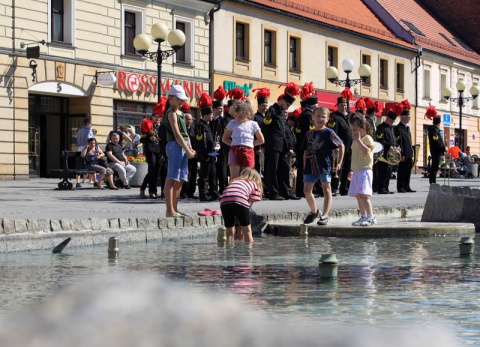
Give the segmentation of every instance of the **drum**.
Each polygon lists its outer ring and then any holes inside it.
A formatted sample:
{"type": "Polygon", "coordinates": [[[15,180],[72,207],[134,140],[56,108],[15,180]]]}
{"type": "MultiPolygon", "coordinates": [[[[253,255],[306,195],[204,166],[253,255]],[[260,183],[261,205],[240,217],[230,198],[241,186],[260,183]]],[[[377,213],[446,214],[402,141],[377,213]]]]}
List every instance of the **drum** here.
{"type": "Polygon", "coordinates": [[[374,151],[373,149],[374,157],[374,162],[375,164],[378,160],[383,154],[383,148],[382,144],[378,142],[374,142],[374,151]]]}

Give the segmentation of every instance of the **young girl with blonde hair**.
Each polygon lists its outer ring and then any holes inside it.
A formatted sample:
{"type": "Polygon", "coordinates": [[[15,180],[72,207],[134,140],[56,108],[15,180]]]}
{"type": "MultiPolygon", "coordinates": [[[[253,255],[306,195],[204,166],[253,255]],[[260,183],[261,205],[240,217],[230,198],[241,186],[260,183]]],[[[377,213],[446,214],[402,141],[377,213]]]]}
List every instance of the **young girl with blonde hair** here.
{"type": "Polygon", "coordinates": [[[373,214],[373,208],[370,199],[372,195],[372,185],[373,175],[372,171],[373,165],[373,156],[374,142],[372,137],[368,134],[369,126],[363,115],[355,112],[349,115],[349,123],[352,134],[353,141],[352,146],[352,161],[351,166],[352,172],[349,173],[350,185],[347,195],[356,197],[361,215],[360,219],[351,224],[355,226],[369,226],[376,223],[376,218],[373,214]]]}
{"type": "Polygon", "coordinates": [[[254,146],[260,145],[264,143],[264,137],[257,122],[253,121],[253,109],[249,101],[238,100],[232,106],[233,113],[235,119],[229,122],[225,130],[221,141],[230,147],[228,158],[228,164],[230,168],[230,179],[238,177],[243,168],[249,167],[253,168],[255,164],[254,146]]]}
{"type": "Polygon", "coordinates": [[[220,202],[221,211],[224,219],[224,223],[226,228],[227,242],[232,242],[234,234],[235,224],[235,217],[237,218],[243,238],[245,242],[253,242],[253,238],[250,221],[250,209],[253,203],[261,200],[263,192],[262,181],[258,172],[252,168],[245,168],[238,177],[231,180],[229,184],[225,189],[222,195],[220,202]]]}

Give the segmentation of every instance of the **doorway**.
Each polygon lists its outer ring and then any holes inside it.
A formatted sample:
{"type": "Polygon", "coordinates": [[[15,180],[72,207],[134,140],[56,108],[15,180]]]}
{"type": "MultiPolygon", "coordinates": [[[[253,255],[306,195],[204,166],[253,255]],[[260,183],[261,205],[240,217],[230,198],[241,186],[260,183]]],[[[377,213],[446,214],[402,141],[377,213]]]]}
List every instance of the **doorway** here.
{"type": "Polygon", "coordinates": [[[50,170],[62,168],[61,154],[61,150],[76,151],[76,137],[77,129],[83,125],[83,120],[86,114],[69,115],[69,99],[67,98],[30,94],[29,99],[29,167],[30,177],[57,177],[57,175],[51,175],[50,170]]]}

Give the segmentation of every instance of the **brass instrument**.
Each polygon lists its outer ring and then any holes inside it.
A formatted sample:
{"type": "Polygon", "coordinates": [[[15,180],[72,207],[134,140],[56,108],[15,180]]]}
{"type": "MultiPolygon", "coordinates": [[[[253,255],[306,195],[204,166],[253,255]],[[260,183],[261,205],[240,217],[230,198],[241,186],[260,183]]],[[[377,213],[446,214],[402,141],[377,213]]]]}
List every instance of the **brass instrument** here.
{"type": "Polygon", "coordinates": [[[420,150],[420,144],[416,144],[412,146],[413,151],[414,155],[412,166],[411,168],[413,169],[415,168],[418,161],[418,158],[420,150]]]}
{"type": "Polygon", "coordinates": [[[401,160],[401,152],[400,147],[393,147],[388,151],[387,155],[387,159],[382,156],[381,155],[377,160],[383,162],[389,165],[395,166],[399,164],[401,160]]]}
{"type": "Polygon", "coordinates": [[[264,168],[265,164],[265,154],[264,150],[260,150],[259,155],[259,160],[260,176],[263,177],[264,168]]]}
{"type": "Polygon", "coordinates": [[[338,163],[339,150],[338,149],[334,149],[332,155],[333,159],[332,170],[334,174],[334,178],[338,179],[339,178],[338,173],[338,169],[337,171],[336,167],[338,163]]]}

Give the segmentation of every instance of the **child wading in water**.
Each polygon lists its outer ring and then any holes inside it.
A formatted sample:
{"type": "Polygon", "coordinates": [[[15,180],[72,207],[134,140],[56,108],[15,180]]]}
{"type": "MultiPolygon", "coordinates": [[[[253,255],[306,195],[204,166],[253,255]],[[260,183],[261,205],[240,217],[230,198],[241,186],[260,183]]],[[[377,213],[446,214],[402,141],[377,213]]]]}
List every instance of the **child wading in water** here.
{"type": "Polygon", "coordinates": [[[330,113],[329,108],[316,106],[313,110],[312,118],[315,124],[315,128],[307,132],[302,145],[304,165],[304,191],[305,197],[310,208],[310,212],[304,221],[305,224],[310,224],[321,214],[317,209],[316,201],[312,193],[315,182],[320,179],[324,195],[324,203],[321,217],[317,224],[322,225],[328,224],[328,216],[332,203],[331,176],[333,155],[332,154],[334,149],[339,148],[338,160],[335,169],[340,170],[343,159],[344,151],[344,145],[339,137],[330,128],[326,127],[330,113]]]}
{"type": "Polygon", "coordinates": [[[351,166],[352,172],[349,173],[350,185],[347,195],[356,197],[361,215],[360,219],[352,223],[353,226],[369,226],[376,223],[376,218],[373,214],[372,204],[370,198],[372,195],[372,183],[373,175],[372,171],[373,163],[373,156],[374,142],[372,137],[367,134],[369,125],[363,115],[355,112],[349,115],[349,123],[352,134],[353,141],[352,146],[352,161],[351,166]]]}
{"type": "Polygon", "coordinates": [[[261,178],[258,172],[254,169],[250,168],[246,168],[240,173],[239,177],[232,179],[229,184],[225,189],[222,195],[220,203],[221,211],[224,219],[224,223],[226,228],[227,242],[232,242],[234,234],[235,221],[235,217],[238,219],[243,236],[244,242],[253,242],[252,232],[250,222],[250,208],[253,203],[261,200],[263,191],[261,178]]]}

